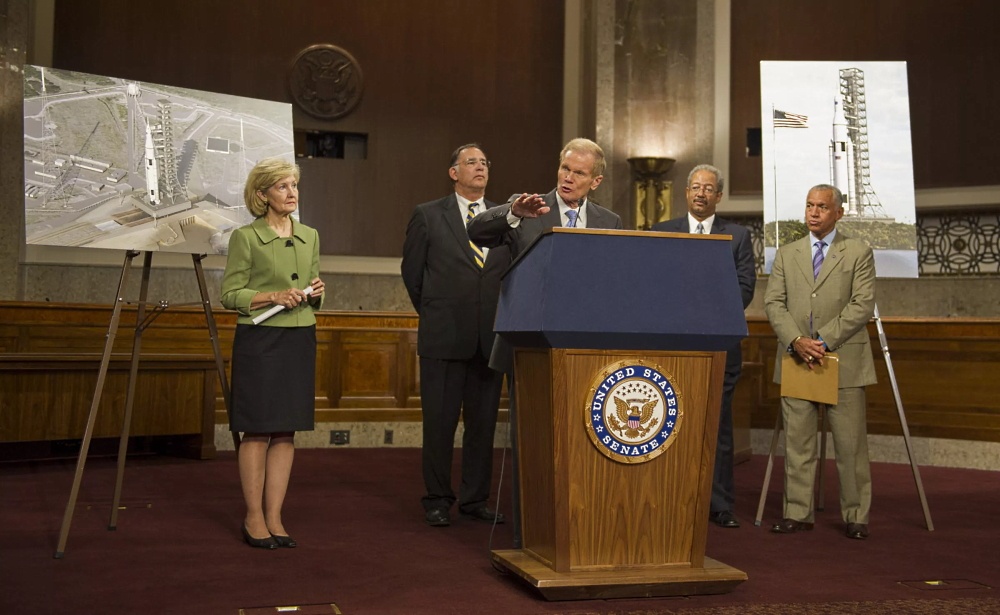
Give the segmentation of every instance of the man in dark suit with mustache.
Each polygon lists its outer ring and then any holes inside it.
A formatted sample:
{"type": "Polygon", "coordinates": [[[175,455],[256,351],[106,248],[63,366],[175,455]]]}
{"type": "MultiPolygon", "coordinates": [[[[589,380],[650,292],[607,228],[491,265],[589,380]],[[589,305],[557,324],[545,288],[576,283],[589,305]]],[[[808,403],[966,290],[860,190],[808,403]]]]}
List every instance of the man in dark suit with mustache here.
{"type": "Polygon", "coordinates": [[[488,250],[470,242],[464,225],[478,213],[497,205],[484,199],[491,164],[480,146],[472,142],[453,151],[448,171],[455,190],[446,197],[416,206],[407,229],[400,272],[412,303],[419,315],[418,344],[423,431],[422,467],[426,493],[422,500],[427,524],[440,528],[451,524],[450,509],[456,500],[451,481],[453,445],[460,413],[463,419],[462,476],[457,502],[461,515],[476,520],[503,523],[503,516],[487,507],[491,484],[494,441],[503,374],[487,365],[495,337],[493,331],[501,275],[510,263],[509,249],[502,245],[488,250]]]}
{"type": "MultiPolygon", "coordinates": [[[[732,236],[731,246],[744,309],[751,303],[754,293],[756,276],[752,245],[748,231],[740,225],[716,216],[716,208],[722,197],[724,180],[718,168],[703,163],[693,168],[688,177],[686,191],[688,210],[686,215],[656,224],[651,230],[684,233],[724,234],[732,236]]],[[[741,526],[733,511],[735,498],[733,473],[734,449],[732,403],[735,387],[741,372],[742,360],[741,348],[739,344],[727,352],[710,506],[710,520],[721,527],[734,529],[741,526]]]]}

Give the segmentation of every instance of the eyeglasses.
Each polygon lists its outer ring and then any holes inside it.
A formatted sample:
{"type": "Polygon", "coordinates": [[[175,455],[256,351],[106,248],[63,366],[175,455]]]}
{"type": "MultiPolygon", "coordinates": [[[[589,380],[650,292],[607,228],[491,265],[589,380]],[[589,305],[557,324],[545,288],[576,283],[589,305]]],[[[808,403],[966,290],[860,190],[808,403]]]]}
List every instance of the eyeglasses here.
{"type": "Polygon", "coordinates": [[[491,166],[491,162],[489,160],[482,158],[470,158],[452,165],[453,167],[457,167],[461,165],[472,168],[480,164],[484,165],[488,170],[491,166]]]}
{"type": "Polygon", "coordinates": [[[716,187],[712,185],[707,185],[693,184],[687,188],[692,192],[697,193],[703,191],[707,195],[714,195],[717,191],[716,187]]]}

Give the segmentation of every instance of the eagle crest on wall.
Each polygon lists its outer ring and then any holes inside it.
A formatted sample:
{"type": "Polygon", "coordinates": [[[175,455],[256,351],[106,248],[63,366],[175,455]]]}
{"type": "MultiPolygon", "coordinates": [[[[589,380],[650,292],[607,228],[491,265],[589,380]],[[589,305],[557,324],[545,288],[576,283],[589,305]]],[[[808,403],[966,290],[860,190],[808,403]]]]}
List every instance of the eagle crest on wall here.
{"type": "Polygon", "coordinates": [[[301,51],[296,57],[292,65],[289,76],[289,84],[293,100],[303,111],[316,118],[328,120],[339,118],[348,114],[359,104],[363,91],[363,78],[360,66],[350,53],[343,49],[329,44],[320,44],[311,46],[301,51]]]}

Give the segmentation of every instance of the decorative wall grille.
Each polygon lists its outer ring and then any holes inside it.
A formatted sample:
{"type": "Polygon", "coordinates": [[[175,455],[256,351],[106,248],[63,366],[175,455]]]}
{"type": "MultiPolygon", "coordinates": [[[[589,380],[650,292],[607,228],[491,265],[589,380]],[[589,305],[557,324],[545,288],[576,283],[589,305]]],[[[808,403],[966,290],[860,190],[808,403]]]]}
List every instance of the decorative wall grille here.
{"type": "MultiPolygon", "coordinates": [[[[974,212],[917,214],[917,241],[919,276],[967,276],[1000,275],[1000,211],[978,211],[974,212]]],[[[739,215],[729,214],[723,216],[746,227],[751,235],[758,275],[763,275],[764,251],[763,217],[758,215],[739,215]]]]}

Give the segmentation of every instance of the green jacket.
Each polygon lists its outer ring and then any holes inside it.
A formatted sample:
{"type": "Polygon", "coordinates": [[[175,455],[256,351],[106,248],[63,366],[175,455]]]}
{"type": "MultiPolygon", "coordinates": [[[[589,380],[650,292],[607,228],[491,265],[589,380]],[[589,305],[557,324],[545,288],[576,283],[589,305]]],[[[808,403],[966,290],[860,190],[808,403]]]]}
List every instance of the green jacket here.
{"type": "MultiPolygon", "coordinates": [[[[262,216],[250,224],[234,231],[229,242],[228,258],[221,288],[221,301],[225,308],[238,310],[237,324],[252,324],[252,318],[274,306],[268,305],[256,310],[250,310],[251,299],[259,292],[279,291],[294,287],[305,288],[319,273],[319,237],[315,229],[293,220],[292,238],[280,238],[262,216]]],[[[262,322],[261,326],[297,327],[314,325],[316,321],[314,313],[322,304],[325,293],[290,310],[283,310],[262,322]]]]}

